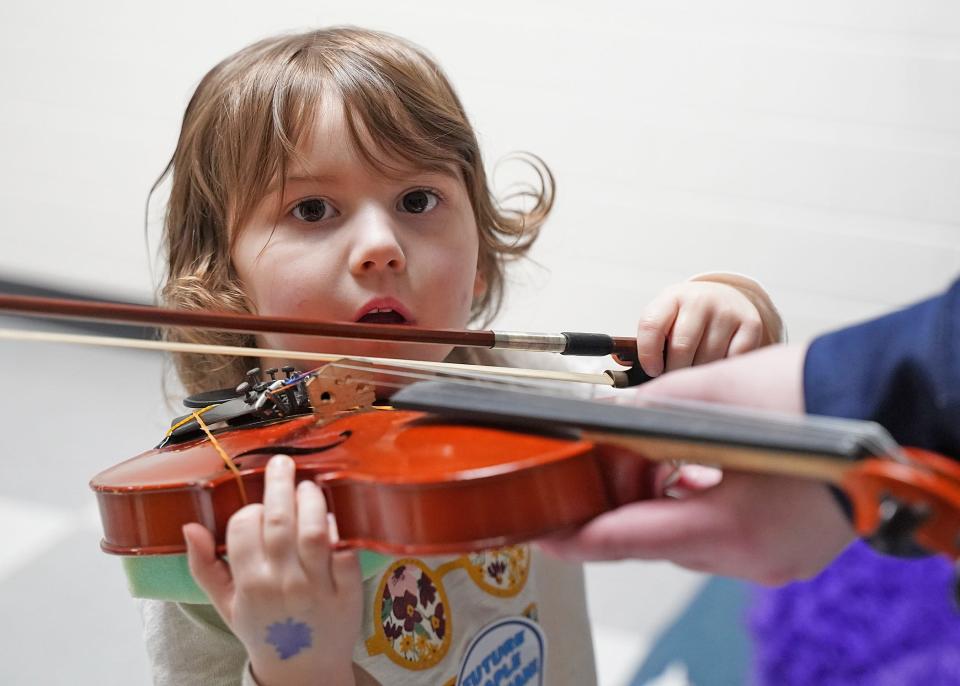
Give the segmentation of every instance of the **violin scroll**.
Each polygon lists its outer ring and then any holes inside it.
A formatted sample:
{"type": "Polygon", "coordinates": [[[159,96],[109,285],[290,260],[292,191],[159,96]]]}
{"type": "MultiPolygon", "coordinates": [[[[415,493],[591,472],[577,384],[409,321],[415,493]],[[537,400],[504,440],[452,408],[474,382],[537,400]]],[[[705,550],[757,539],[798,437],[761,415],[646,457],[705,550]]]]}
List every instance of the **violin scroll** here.
{"type": "Polygon", "coordinates": [[[914,556],[918,546],[926,551],[942,553],[955,560],[960,556],[960,465],[938,454],[914,448],[904,448],[908,463],[876,458],[858,462],[847,471],[841,486],[852,502],[855,530],[881,552],[901,556],[914,556]]]}

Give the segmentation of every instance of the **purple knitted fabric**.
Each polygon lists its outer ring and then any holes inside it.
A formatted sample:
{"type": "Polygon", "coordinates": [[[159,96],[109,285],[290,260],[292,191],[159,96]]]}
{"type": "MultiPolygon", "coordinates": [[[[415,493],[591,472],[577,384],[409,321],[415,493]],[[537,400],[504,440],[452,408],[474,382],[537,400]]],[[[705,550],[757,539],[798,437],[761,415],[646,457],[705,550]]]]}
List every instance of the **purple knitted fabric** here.
{"type": "Polygon", "coordinates": [[[814,580],[795,583],[776,589],[757,588],[749,620],[755,647],[754,679],[757,686],[824,686],[858,684],[885,686],[960,684],[960,614],[952,603],[953,567],[943,558],[904,560],[879,555],[862,543],[855,543],[814,580]]]}

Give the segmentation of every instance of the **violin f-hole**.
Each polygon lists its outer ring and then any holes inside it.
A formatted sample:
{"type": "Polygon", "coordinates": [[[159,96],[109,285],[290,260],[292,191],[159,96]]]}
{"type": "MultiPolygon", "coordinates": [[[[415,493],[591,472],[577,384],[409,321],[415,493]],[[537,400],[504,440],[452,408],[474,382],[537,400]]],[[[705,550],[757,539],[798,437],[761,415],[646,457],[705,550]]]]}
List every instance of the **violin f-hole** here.
{"type": "Polygon", "coordinates": [[[268,458],[278,454],[283,454],[293,457],[318,454],[328,451],[341,445],[353,435],[351,431],[347,430],[342,432],[332,440],[327,440],[319,444],[279,445],[264,446],[247,450],[234,457],[234,462],[238,468],[251,468],[255,466],[259,466],[260,460],[256,461],[256,465],[249,464],[251,460],[244,460],[244,458],[264,457],[268,458]]]}

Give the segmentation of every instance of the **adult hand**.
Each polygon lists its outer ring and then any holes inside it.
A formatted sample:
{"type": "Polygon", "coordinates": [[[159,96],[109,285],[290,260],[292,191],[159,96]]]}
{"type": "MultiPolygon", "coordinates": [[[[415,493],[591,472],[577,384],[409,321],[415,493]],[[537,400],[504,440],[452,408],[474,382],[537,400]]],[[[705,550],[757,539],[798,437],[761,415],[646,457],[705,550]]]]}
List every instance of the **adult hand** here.
{"type": "MultiPolygon", "coordinates": [[[[564,558],[581,560],[640,559],[667,559],[687,568],[774,585],[815,575],[853,540],[853,529],[825,484],[803,479],[729,471],[706,479],[703,467],[682,467],[678,477],[671,478],[662,490],[680,494],[680,498],[658,498],[632,503],[597,517],[572,535],[547,540],[541,544],[549,552],[564,558]]],[[[685,398],[798,413],[803,411],[802,372],[805,348],[779,345],[705,366],[672,372],[637,389],[635,398],[685,398]]]]}

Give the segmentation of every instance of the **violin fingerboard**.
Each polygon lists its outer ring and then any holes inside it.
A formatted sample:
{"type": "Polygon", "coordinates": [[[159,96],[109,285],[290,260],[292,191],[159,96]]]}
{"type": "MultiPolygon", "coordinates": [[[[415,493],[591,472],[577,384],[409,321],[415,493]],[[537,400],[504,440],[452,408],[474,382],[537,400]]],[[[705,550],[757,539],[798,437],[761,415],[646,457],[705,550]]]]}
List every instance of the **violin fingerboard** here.
{"type": "Polygon", "coordinates": [[[820,423],[814,420],[759,413],[754,417],[740,409],[731,411],[718,407],[632,407],[457,383],[429,381],[408,386],[392,396],[392,404],[397,408],[429,412],[441,416],[505,427],[538,430],[573,428],[594,433],[664,438],[693,442],[788,452],[851,461],[874,455],[873,446],[884,440],[885,431],[873,422],[831,419],[820,423]]]}

